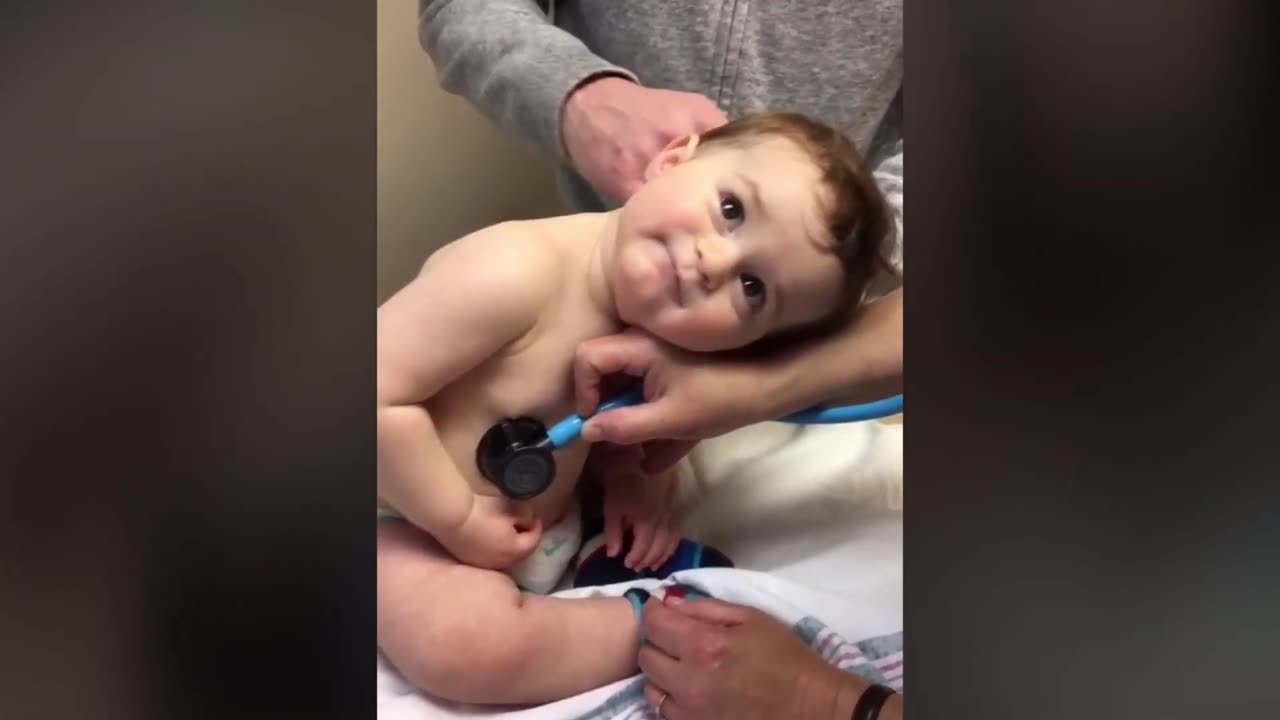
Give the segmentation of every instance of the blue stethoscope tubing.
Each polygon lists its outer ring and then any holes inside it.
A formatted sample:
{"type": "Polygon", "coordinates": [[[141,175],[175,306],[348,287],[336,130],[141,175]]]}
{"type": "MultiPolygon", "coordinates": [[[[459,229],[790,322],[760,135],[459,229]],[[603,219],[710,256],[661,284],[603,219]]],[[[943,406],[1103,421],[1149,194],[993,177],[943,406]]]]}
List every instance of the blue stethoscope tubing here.
{"type": "MultiPolygon", "coordinates": [[[[791,414],[779,419],[780,422],[805,425],[850,423],[879,419],[903,412],[903,394],[898,395],[862,404],[825,407],[817,407],[791,414]]],[[[547,436],[554,448],[559,449],[568,445],[579,437],[586,418],[575,413],[547,429],[547,436]]],[[[643,388],[634,388],[601,404],[596,414],[616,408],[635,405],[644,402],[643,388]]]]}

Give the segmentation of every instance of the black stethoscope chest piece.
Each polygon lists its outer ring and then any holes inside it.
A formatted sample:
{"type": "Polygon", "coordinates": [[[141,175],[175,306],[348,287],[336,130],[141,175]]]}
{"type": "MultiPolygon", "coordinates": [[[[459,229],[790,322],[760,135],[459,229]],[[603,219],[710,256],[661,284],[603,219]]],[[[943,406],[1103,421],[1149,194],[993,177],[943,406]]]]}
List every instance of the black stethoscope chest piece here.
{"type": "Polygon", "coordinates": [[[519,418],[511,420],[504,420],[492,426],[482,437],[477,447],[477,464],[483,475],[508,497],[517,500],[526,500],[541,494],[552,484],[556,473],[552,444],[542,423],[531,418],[519,418]]]}

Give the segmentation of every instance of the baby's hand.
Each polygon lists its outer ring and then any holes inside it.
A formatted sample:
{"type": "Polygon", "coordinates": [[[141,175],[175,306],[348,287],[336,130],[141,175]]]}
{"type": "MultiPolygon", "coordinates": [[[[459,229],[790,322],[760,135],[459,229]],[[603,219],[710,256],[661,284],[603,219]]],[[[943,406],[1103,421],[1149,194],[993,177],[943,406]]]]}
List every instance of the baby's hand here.
{"type": "Polygon", "coordinates": [[[541,521],[528,506],[521,506],[505,498],[477,495],[467,520],[447,539],[446,547],[459,561],[478,567],[500,570],[508,569],[527,557],[538,546],[542,533],[541,521]]]}
{"type": "Polygon", "coordinates": [[[604,481],[604,503],[606,551],[610,557],[616,557],[622,550],[625,528],[630,527],[633,536],[630,549],[623,564],[633,570],[658,568],[673,554],[680,540],[679,524],[671,509],[677,480],[674,471],[651,476],[636,472],[614,473],[604,481]]]}

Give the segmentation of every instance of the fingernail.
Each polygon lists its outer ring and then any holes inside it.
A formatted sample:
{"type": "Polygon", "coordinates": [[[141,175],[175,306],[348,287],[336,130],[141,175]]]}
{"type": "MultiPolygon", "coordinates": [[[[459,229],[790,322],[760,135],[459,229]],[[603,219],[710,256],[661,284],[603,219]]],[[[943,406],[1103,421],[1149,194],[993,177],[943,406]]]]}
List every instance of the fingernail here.
{"type": "Polygon", "coordinates": [[[686,601],[681,591],[673,588],[668,591],[663,600],[664,604],[673,606],[681,604],[686,601]]]}

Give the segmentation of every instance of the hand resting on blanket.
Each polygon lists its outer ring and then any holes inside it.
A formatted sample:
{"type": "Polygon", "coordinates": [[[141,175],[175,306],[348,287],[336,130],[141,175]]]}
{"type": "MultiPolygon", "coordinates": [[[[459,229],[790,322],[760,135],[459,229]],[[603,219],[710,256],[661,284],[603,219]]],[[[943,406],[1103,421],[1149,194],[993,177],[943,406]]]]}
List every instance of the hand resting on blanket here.
{"type": "MultiPolygon", "coordinates": [[[[642,627],[650,641],[639,650],[639,665],[646,678],[645,698],[664,720],[768,720],[785,716],[804,720],[848,720],[869,683],[865,679],[829,665],[780,622],[756,609],[712,599],[686,600],[670,596],[664,601],[650,600],[643,609],[642,627]]],[[[903,697],[896,693],[886,700],[878,715],[879,720],[902,720],[903,697]]]]}

